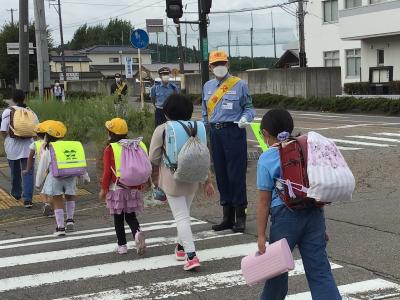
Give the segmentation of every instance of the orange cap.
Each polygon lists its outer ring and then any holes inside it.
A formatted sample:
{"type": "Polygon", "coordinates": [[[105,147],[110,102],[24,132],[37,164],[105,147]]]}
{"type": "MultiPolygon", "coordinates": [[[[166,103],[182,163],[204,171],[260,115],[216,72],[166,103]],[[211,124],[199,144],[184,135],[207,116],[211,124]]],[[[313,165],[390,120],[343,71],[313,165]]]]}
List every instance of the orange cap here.
{"type": "Polygon", "coordinates": [[[226,52],[221,50],[216,50],[218,51],[211,51],[209,55],[209,64],[212,64],[216,62],[228,62],[228,56],[226,52]]]}

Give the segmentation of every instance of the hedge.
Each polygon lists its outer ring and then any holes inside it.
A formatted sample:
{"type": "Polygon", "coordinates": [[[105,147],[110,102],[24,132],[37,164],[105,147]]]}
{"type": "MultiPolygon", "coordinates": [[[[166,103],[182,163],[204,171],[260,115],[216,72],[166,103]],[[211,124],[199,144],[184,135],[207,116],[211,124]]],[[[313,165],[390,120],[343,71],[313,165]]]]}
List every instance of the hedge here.
{"type": "MultiPolygon", "coordinates": [[[[282,108],[296,110],[336,112],[376,113],[380,113],[394,115],[400,115],[400,99],[395,100],[391,99],[379,98],[359,99],[352,97],[338,97],[314,98],[289,97],[280,95],[266,94],[252,94],[253,103],[256,108],[282,108]]],[[[200,104],[201,95],[187,95],[192,101],[196,105],[200,104]]]]}
{"type": "MultiPolygon", "coordinates": [[[[368,95],[369,93],[369,82],[353,82],[351,83],[345,83],[344,86],[344,91],[346,94],[353,95],[368,95]]],[[[388,85],[389,94],[396,95],[400,95],[400,81],[390,81],[388,85]]]]}

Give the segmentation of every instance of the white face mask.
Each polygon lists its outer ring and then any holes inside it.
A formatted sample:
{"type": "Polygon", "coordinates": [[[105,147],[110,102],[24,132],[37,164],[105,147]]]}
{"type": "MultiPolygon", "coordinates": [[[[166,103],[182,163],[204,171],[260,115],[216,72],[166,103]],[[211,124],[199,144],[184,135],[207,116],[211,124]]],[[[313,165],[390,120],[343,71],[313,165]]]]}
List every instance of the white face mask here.
{"type": "Polygon", "coordinates": [[[226,76],[228,72],[228,70],[227,66],[218,66],[214,68],[213,69],[213,74],[218,78],[222,78],[226,76]]]}
{"type": "Polygon", "coordinates": [[[59,83],[56,83],[55,86],[58,87],[59,85],[59,83]]]}
{"type": "Polygon", "coordinates": [[[116,82],[119,83],[121,79],[120,78],[116,78],[116,82]]]}
{"type": "Polygon", "coordinates": [[[164,83],[169,82],[170,76],[168,75],[162,75],[161,78],[164,83]]]}

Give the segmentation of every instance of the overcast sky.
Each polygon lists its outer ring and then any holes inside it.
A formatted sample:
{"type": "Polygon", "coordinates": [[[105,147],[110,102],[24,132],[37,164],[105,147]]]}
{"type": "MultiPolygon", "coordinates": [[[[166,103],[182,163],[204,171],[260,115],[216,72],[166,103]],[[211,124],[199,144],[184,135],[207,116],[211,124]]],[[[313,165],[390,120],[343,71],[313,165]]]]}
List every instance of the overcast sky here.
{"type": "MultiPolygon", "coordinates": [[[[62,15],[64,31],[64,40],[69,41],[78,27],[86,23],[89,25],[106,24],[110,18],[117,17],[128,20],[137,28],[145,28],[145,20],[149,18],[165,18],[165,0],[120,0],[116,1],[98,0],[61,0],[62,6],[62,15]]],[[[250,29],[252,25],[251,12],[242,12],[230,15],[231,37],[231,55],[250,56],[250,29]]],[[[253,11],[254,43],[254,56],[273,56],[271,25],[271,9],[253,11]]],[[[276,39],[278,44],[285,44],[297,41],[296,24],[296,19],[290,12],[295,10],[295,5],[288,6],[289,12],[277,8],[272,9],[273,19],[276,30],[276,39]]],[[[227,50],[228,38],[229,14],[211,14],[209,29],[209,50],[218,48],[227,50]]],[[[263,6],[287,2],[283,0],[213,0],[212,11],[220,11],[263,6]]],[[[49,1],[45,0],[46,16],[47,23],[52,31],[52,35],[56,45],[60,43],[58,16],[54,8],[49,5],[49,1]]],[[[0,25],[11,20],[10,12],[5,9],[18,9],[19,0],[1,0],[0,25]]],[[[187,26],[187,42],[190,47],[197,44],[198,33],[196,25],[190,26],[182,25],[183,36],[187,26]]],[[[185,6],[185,13],[183,18],[190,20],[196,19],[196,14],[189,13],[197,10],[197,0],[182,0],[185,6]]],[[[176,44],[176,29],[172,26],[168,26],[168,38],[169,44],[176,44]]],[[[29,17],[32,22],[34,18],[33,7],[33,0],[29,0],[29,17]]],[[[159,36],[160,43],[165,43],[165,33],[159,36]]],[[[282,52],[282,46],[277,45],[278,55],[282,52]]],[[[18,10],[14,15],[14,20],[18,21],[18,10]]],[[[156,38],[155,34],[151,34],[151,40],[155,42],[156,38]]],[[[168,19],[168,24],[172,25],[172,21],[168,19]]]]}

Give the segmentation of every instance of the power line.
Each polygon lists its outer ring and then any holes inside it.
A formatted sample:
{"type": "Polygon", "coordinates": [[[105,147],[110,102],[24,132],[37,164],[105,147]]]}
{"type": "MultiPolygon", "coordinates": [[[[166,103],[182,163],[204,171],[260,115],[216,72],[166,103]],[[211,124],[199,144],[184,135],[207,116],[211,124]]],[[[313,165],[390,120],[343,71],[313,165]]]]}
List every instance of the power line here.
{"type": "Polygon", "coordinates": [[[130,5],[122,4],[117,4],[101,3],[95,3],[81,2],[67,1],[63,1],[63,3],[74,4],[81,5],[98,6],[117,6],[122,7],[122,6],[126,7],[130,5]]]}

